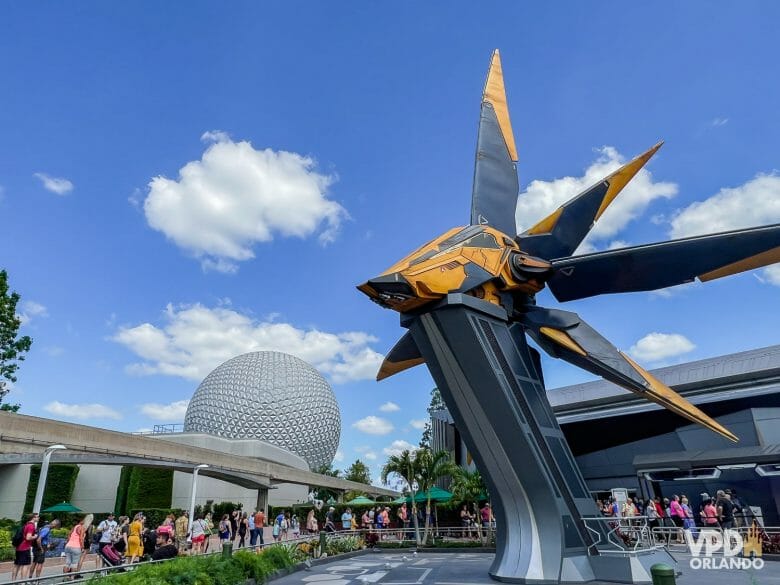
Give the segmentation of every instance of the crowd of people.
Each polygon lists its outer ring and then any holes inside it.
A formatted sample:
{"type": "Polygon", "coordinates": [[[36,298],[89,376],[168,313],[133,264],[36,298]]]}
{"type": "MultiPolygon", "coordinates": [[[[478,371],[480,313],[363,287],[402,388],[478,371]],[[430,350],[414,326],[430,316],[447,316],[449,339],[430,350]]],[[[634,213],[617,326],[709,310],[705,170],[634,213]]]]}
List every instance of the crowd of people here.
{"type": "MultiPolygon", "coordinates": [[[[198,515],[190,522],[189,514],[185,511],[176,516],[170,513],[158,527],[150,526],[145,515],[139,512],[133,516],[116,516],[112,513],[95,525],[93,514],[88,514],[70,530],[65,541],[63,570],[65,574],[81,572],[88,553],[95,553],[103,566],[113,566],[124,563],[133,563],[143,560],[161,560],[175,557],[181,554],[200,554],[208,552],[212,535],[217,534],[221,542],[237,542],[239,548],[245,547],[248,535],[250,546],[264,545],[263,528],[266,524],[264,511],[260,510],[250,514],[237,510],[223,516],[215,526],[212,514],[198,515]]],[[[39,577],[43,569],[45,554],[51,544],[51,530],[59,527],[61,523],[57,519],[41,524],[39,514],[31,514],[14,537],[15,556],[11,580],[39,577]]]]}
{"type": "MultiPolygon", "coordinates": [[[[65,542],[63,572],[67,574],[82,572],[84,561],[90,553],[96,554],[102,566],[110,566],[147,560],[161,560],[184,554],[203,554],[209,551],[212,536],[217,536],[221,544],[231,542],[239,548],[264,546],[264,527],[270,524],[273,541],[278,542],[297,539],[303,535],[316,535],[321,531],[357,530],[378,531],[395,528],[399,539],[409,536],[413,519],[413,511],[405,503],[392,510],[388,505],[376,505],[356,514],[348,507],[339,516],[334,507],[329,507],[321,527],[314,509],[309,510],[304,523],[300,522],[294,511],[281,511],[268,523],[262,509],[249,513],[238,510],[224,514],[217,520],[210,514],[196,514],[192,522],[185,510],[177,516],[169,513],[159,526],[153,526],[142,512],[131,517],[108,514],[106,518],[95,524],[93,514],[87,514],[69,532],[65,542]]],[[[12,580],[40,577],[51,540],[51,530],[60,527],[58,519],[41,525],[39,514],[31,514],[19,532],[19,542],[14,542],[15,554],[12,580]]],[[[479,522],[483,528],[495,527],[495,519],[488,503],[476,515],[465,504],[460,514],[461,524],[470,536],[479,522]]],[[[417,508],[419,526],[424,526],[427,519],[433,526],[436,522],[435,510],[426,511],[423,505],[417,508]]]]}
{"type": "Polygon", "coordinates": [[[728,529],[751,525],[754,518],[748,505],[741,500],[734,489],[717,490],[714,497],[705,492],[699,495],[698,509],[694,510],[686,494],[674,495],[670,498],[654,497],[643,502],[636,497],[627,499],[621,504],[613,497],[603,501],[598,500],[597,505],[604,516],[628,519],[636,517],[643,517],[647,519],[647,524],[651,529],[659,527],[678,528],[674,533],[679,543],[683,541],[683,530],[693,530],[698,527],[728,529]]]}

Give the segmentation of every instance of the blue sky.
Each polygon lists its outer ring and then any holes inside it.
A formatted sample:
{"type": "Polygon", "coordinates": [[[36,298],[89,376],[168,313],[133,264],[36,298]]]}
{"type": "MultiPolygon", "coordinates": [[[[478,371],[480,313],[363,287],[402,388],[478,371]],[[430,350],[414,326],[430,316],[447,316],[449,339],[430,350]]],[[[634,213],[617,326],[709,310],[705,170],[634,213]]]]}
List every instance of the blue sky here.
{"type": "MultiPolygon", "coordinates": [[[[401,334],[397,314],[381,310],[353,288],[422,243],[467,220],[480,95],[491,50],[500,48],[520,162],[520,224],[525,227],[590,181],[663,138],[667,143],[599,225],[583,250],[655,241],[704,231],[780,222],[780,127],[776,35],[780,6],[766,2],[587,3],[316,3],[5,2],[0,9],[0,208],[5,242],[0,260],[23,299],[24,330],[35,342],[9,400],[23,403],[23,412],[131,431],[181,419],[182,408],[204,374],[227,357],[253,349],[278,349],[302,355],[330,378],[343,412],[340,467],[360,456],[376,466],[403,441],[416,445],[433,381],[422,367],[377,384],[372,379],[381,356],[401,334]]],[[[617,295],[567,303],[600,332],[651,367],[778,343],[780,268],[776,267],[654,294],[617,295]]],[[[591,379],[571,366],[545,359],[550,387],[591,379]]],[[[557,307],[549,291],[538,302],[557,307]]]]}

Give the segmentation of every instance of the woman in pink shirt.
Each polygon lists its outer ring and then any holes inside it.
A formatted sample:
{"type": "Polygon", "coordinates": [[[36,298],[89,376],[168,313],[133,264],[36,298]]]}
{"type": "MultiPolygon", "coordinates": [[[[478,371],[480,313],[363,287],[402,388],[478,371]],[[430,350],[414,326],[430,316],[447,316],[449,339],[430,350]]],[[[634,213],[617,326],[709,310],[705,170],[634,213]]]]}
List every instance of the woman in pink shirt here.
{"type": "Polygon", "coordinates": [[[706,527],[710,528],[714,528],[718,526],[718,517],[717,510],[714,504],[712,499],[708,499],[705,503],[702,510],[701,515],[702,522],[706,527]]]}
{"type": "MultiPolygon", "coordinates": [[[[669,508],[671,518],[677,528],[682,529],[684,525],[685,514],[679,500],[680,499],[678,495],[673,495],[669,508]]],[[[677,543],[682,543],[683,539],[682,530],[677,530],[677,543]]]]}

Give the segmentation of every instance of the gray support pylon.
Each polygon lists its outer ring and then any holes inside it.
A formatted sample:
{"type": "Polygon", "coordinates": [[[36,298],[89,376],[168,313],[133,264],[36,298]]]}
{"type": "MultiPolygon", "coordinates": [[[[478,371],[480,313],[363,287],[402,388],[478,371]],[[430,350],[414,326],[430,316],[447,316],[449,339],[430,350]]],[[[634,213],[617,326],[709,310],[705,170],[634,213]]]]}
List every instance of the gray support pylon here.
{"type": "MultiPolygon", "coordinates": [[[[547,400],[537,366],[520,327],[511,330],[501,308],[466,295],[452,294],[437,308],[417,316],[405,315],[402,323],[409,328],[453,418],[489,488],[498,525],[496,558],[490,570],[491,577],[504,582],[550,584],[584,582],[595,579],[588,560],[588,548],[594,541],[580,518],[599,514],[547,400]]],[[[590,554],[598,554],[593,546],[590,554]]]]}

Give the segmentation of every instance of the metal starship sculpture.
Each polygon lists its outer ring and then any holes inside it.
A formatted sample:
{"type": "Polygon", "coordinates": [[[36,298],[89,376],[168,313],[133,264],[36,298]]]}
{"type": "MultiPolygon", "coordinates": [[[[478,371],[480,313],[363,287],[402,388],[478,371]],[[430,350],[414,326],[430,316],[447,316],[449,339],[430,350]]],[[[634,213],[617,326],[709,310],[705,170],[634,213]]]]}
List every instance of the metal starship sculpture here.
{"type": "MultiPolygon", "coordinates": [[[[574,313],[537,306],[535,297],[546,285],[560,302],[602,294],[654,290],[696,280],[707,281],[780,261],[780,224],[581,255],[572,255],[607,207],[661,146],[660,142],[577,196],[518,236],[514,219],[519,187],[516,167],[517,153],[508,111],[499,52],[493,53],[482,100],[469,226],[451,229],[357,288],[383,307],[398,311],[408,331],[388,353],[378,375],[379,380],[425,362],[491,490],[501,529],[492,576],[515,582],[575,582],[614,577],[615,563],[597,552],[599,538],[581,519],[597,512],[545,395],[538,353],[526,343],[526,333],[545,351],[606,379],[736,442],[736,436],[641,367],[574,313]]],[[[621,577],[641,582],[645,577],[635,563],[621,577]]]]}

